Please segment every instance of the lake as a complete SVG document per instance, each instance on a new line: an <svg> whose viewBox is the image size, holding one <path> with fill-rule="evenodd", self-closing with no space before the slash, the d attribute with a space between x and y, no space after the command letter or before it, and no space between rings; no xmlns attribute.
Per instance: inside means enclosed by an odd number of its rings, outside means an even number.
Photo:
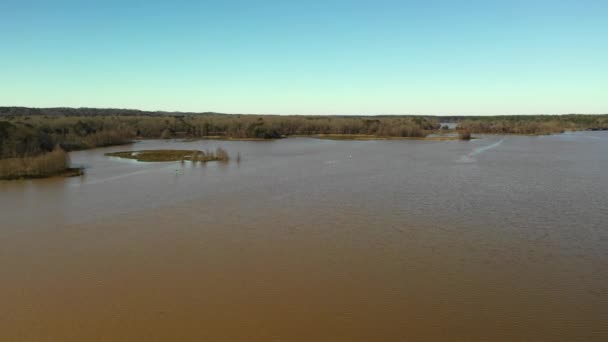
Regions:
<svg viewBox="0 0 608 342"><path fill-rule="evenodd" d="M0 183L0 341L414 341L465 340L608 341L608 132L581 132L547 136L486 136L470 141L338 141L298 138L263 142L241 141L144 141L129 145L70 153L73 164L86 166L86 176ZM103 156L107 152L149 149L214 149L221 145L234 159L228 163L145 163Z"/></svg>

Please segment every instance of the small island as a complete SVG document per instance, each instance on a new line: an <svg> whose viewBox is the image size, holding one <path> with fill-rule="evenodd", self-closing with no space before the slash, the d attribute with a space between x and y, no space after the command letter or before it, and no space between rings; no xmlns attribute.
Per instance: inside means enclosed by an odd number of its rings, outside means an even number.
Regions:
<svg viewBox="0 0 608 342"><path fill-rule="evenodd" d="M229 161L229 155L223 148L218 148L214 151L186 150L150 150L130 151L126 151L107 153L104 155L111 157L115 157L135 160L141 162L162 162L183 161L188 160L194 162L225 161L223 162Z"/></svg>

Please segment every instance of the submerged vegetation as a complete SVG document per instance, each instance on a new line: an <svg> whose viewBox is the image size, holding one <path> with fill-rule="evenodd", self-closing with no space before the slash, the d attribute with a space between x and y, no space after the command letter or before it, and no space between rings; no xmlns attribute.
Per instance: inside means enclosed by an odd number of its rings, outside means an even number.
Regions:
<svg viewBox="0 0 608 342"><path fill-rule="evenodd" d="M472 138L470 130L466 129L460 129L458 132L458 139L463 140L471 140Z"/></svg>
<svg viewBox="0 0 608 342"><path fill-rule="evenodd" d="M3 174L18 174L25 177L56 173L56 168L48 166L49 172L42 172L32 159L51 153L58 147L63 151L69 151L130 143L136 139L168 139L179 138L202 139L262 140L277 139L292 136L307 136L326 139L375 140L380 139L430 139L435 140L470 139L472 134L549 134L572 130L599 130L608 129L608 115L543 115L521 116L465 117L400 116L358 116L232 115L213 113L192 113L148 112L122 109L58 108L41 109L17 107L0 107L0 157L3 167ZM440 126L442 122L457 123L456 130Z"/></svg>
<svg viewBox="0 0 608 342"><path fill-rule="evenodd" d="M318 139L331 140L353 140L360 141L383 140L457 140L459 137L444 135L440 135L417 137L405 137L383 136L374 135L354 134L317 134L319 135L303 136L304 137L309 137Z"/></svg>
<svg viewBox="0 0 608 342"><path fill-rule="evenodd" d="M184 150L153 150L131 151L127 151L108 153L104 154L107 156L131 159L143 162L160 162L181 161L188 160L194 162L198 162L221 161L225 162L229 161L229 155L223 148L218 148L214 151Z"/></svg>

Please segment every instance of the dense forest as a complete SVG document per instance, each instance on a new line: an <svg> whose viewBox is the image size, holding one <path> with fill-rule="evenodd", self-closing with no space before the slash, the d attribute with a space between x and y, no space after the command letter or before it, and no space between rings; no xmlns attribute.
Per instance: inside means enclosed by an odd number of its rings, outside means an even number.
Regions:
<svg viewBox="0 0 608 342"><path fill-rule="evenodd" d="M573 115L538 115L494 116L482 117L484 116L468 117L447 117L442 122L450 121L458 123L459 129L469 131L473 133L498 134L528 134L532 135L543 134L563 133L565 131L589 130L593 129L602 130L608 129L608 115Z"/></svg>
<svg viewBox="0 0 608 342"><path fill-rule="evenodd" d="M0 158L30 156L53 150L58 145L63 149L68 151L126 143L136 138L222 138L245 139L275 139L295 135L336 134L360 134L393 137L423 137L440 128L440 123L437 118L423 117L358 117L336 116L289 116L267 115L232 115L209 113L194 114L190 113L176 113L144 112L127 110L71 109L54 109L0 108Z"/></svg>
<svg viewBox="0 0 608 342"><path fill-rule="evenodd" d="M430 134L450 132L440 124L446 122L456 123L459 136L465 140L470 139L471 133L510 134L544 134L559 133L568 130L608 129L608 115L563 115L447 117L417 116L358 116L234 115L213 113L148 112L135 110L78 108L46 108L0 107L0 179L2 170L15 169L18 157L26 160L31 174L42 175L45 164L55 174L60 164L68 165L62 152L128 143L135 139L158 138L273 139L291 136L304 135L309 136L323 134L346 135L361 135L381 137L424 137ZM51 163L46 159L34 160L47 154L53 156L56 163Z"/></svg>

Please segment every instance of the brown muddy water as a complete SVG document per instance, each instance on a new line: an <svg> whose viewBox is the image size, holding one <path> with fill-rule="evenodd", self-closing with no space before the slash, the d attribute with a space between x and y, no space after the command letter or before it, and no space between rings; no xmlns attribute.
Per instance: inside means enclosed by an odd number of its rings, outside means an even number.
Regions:
<svg viewBox="0 0 608 342"><path fill-rule="evenodd" d="M138 144L72 153L72 162L88 167L84 178L0 182L0 341L576 341L608 341L608 133L596 132L536 137L488 136L472 141L330 141L300 138L269 142L181 142L145 141ZM175 163L143 163L106 157L105 152L138 149L204 149L218 146L242 155L241 163L195 165Z"/></svg>

